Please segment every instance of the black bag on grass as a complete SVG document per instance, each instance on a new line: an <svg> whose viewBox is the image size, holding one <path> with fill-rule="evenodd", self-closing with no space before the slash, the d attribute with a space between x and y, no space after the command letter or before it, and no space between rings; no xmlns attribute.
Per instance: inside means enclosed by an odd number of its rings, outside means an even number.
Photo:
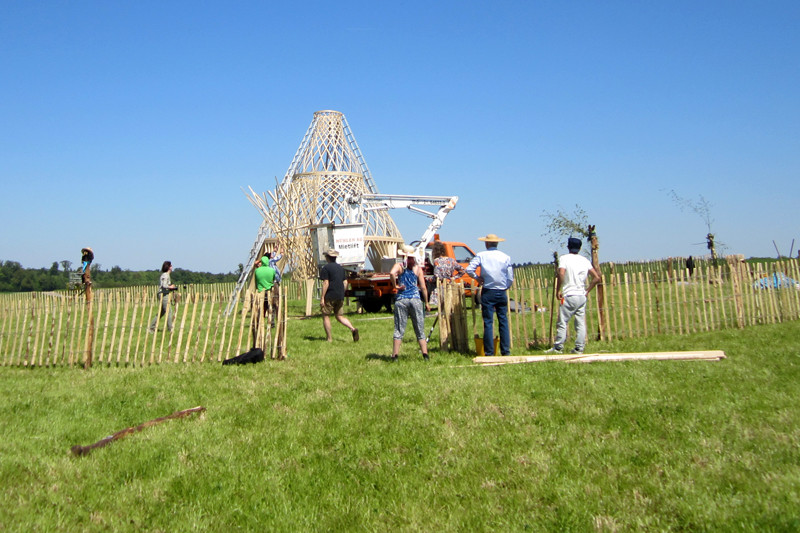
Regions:
<svg viewBox="0 0 800 533"><path fill-rule="evenodd" d="M254 348L249 351L232 358L224 360L222 363L223 365L242 364L264 362L264 353L262 349L258 348Z"/></svg>

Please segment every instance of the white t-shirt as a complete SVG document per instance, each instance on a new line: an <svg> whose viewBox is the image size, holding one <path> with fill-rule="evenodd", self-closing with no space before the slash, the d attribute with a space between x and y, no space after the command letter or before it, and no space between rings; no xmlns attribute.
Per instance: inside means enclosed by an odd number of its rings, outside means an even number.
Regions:
<svg viewBox="0 0 800 533"><path fill-rule="evenodd" d="M565 269L564 278L561 287L562 296L585 295L586 289L586 280L589 272L593 267L590 261L583 256L570 253L559 256L558 269Z"/></svg>

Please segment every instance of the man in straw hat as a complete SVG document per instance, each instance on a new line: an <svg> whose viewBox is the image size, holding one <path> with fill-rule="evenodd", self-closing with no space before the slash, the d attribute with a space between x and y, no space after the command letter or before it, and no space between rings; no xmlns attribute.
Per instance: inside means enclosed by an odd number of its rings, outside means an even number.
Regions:
<svg viewBox="0 0 800 533"><path fill-rule="evenodd" d="M423 302L426 309L430 311L426 286L423 271L414 254L414 248L409 245L404 245L397 252L404 260L394 265L390 271L390 277L392 285L397 291L394 306L394 326L392 356L393 361L397 361L409 316L410 316L424 361L430 360L427 349L427 341L424 331L424 317Z"/></svg>
<svg viewBox="0 0 800 533"><path fill-rule="evenodd" d="M485 356L494 356L493 327L494 314L497 314L499 331L501 355L510 355L510 333L508 319L508 304L507 291L513 283L513 270L510 257L497 249L498 243L506 240L494 234L489 234L478 239L485 242L486 250L479 253L472 259L466 270L467 274L477 280L482 287L481 297L482 315L484 323L484 332L483 339ZM481 270L480 275L475 274L479 266Z"/></svg>
<svg viewBox="0 0 800 533"><path fill-rule="evenodd" d="M323 324L327 341L332 343L332 336L330 316L334 315L338 322L350 329L354 341L359 341L359 332L343 314L343 304L347 282L345 272L342 266L335 262L339 254L336 250L331 248L323 252L327 262L321 269L319 278L322 282L321 297L321 309L323 316Z"/></svg>
<svg viewBox="0 0 800 533"><path fill-rule="evenodd" d="M567 245L569 253L560 256L558 262L558 274L556 290L560 303L555 343L546 353L562 353L566 338L569 320L573 317L576 333L575 346L571 353L582 354L584 350L586 337L585 308L588 294L600 280L600 276L589 260L579 254L582 244L579 238L569 237ZM589 274L592 278L587 288L586 281Z"/></svg>

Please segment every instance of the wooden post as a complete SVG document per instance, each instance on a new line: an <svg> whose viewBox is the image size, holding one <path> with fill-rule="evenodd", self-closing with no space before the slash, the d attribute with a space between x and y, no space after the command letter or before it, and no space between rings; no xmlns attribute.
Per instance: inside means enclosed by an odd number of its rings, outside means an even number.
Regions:
<svg viewBox="0 0 800 533"><path fill-rule="evenodd" d="M458 326L459 336L459 346L458 351L461 353L468 353L470 344L467 332L466 298L466 293L465 288L462 284L458 284L457 289L459 301Z"/></svg>
<svg viewBox="0 0 800 533"><path fill-rule="evenodd" d="M633 325L631 317L631 309L630 286L631 281L627 271L623 272L623 280L625 291L625 295L624 312L623 316L625 325L627 323L628 334L628 338L633 338Z"/></svg>
<svg viewBox="0 0 800 533"><path fill-rule="evenodd" d="M516 291L519 297L521 297L522 302L521 313L521 318L524 341L523 347L527 349L529 342L529 338L528 334L527 323L525 319L525 311L526 307L525 302L525 297L524 288ZM531 300L531 309L533 312L533 303Z"/></svg>
<svg viewBox="0 0 800 533"><path fill-rule="evenodd" d="M692 279L695 286L695 295L697 285L699 285L700 291L700 304L702 307L702 313L705 331L709 331L709 316L710 314L711 325L711 329L714 329L713 322L714 319L713 314L713 306L708 306L707 310L704 277L704 272L707 273L707 269L704 270L700 264L697 270L697 275Z"/></svg>
<svg viewBox="0 0 800 533"><path fill-rule="evenodd" d="M646 278L642 271L638 271L637 274L637 283L639 288L637 292L640 296L642 304L637 313L637 329L640 333L636 336L648 336L648 327L647 312L649 308L649 302L646 298ZM639 316L641 313L641 329L639 329ZM637 306L639 301L637 297Z"/></svg>
<svg viewBox="0 0 800 533"><path fill-rule="evenodd" d="M36 293L32 294L33 299L32 304L32 319L31 326L33 341L33 350L31 354L31 366L42 366L42 359L41 352L39 349L39 342L42 318L43 313L40 309L36 309ZM42 307L45 304L41 303L38 307ZM39 299L43 302L43 298ZM37 360L37 355L38 357L38 363Z"/></svg>
<svg viewBox="0 0 800 533"><path fill-rule="evenodd" d="M279 300L278 305L278 311L277 328L275 334L278 341L278 347L277 360L285 360L287 353L287 320L288 316L287 312L288 304L288 292L286 288L279 284L278 289L278 296Z"/></svg>
<svg viewBox="0 0 800 533"><path fill-rule="evenodd" d="M188 305L191 301L191 294L187 293L180 296L184 301L183 310L178 329L178 337L175 349L174 362L177 363L180 359L180 355L184 333L184 329L189 305ZM176 321L177 323L178 313L176 308Z"/></svg>
<svg viewBox="0 0 800 533"><path fill-rule="evenodd" d="M604 340L605 336L604 332L606 327L606 312L604 304L605 300L605 289L603 275L600 265L599 258L599 244L595 229L596 225L589 225L588 232L591 248L591 260L593 266L600 276L600 281L596 287L598 305L598 340Z"/></svg>
<svg viewBox="0 0 800 533"><path fill-rule="evenodd" d="M533 285L536 280L532 279L531 281L531 285L529 289L529 297L531 310L532 310L530 318L531 322L531 338L533 344L537 344L537 340L536 317L538 313L535 294ZM526 349L530 347L529 345L526 345Z"/></svg>
<svg viewBox="0 0 800 533"><path fill-rule="evenodd" d="M790 299L792 302L793 318L797 320L800 315L800 291L795 290L791 291ZM800 269L798 269L798 260L789 258L788 263L788 276L797 281Z"/></svg>
<svg viewBox="0 0 800 533"><path fill-rule="evenodd" d="M507 315L509 338L509 346L512 350L514 346L514 330L512 321L512 317L508 316L510 304L510 291L506 290L506 299L507 297L506 306ZM498 324L498 337L499 335L499 322ZM518 321L517 324L518 327Z"/></svg>
<svg viewBox="0 0 800 533"><path fill-rule="evenodd" d="M733 322L729 323L728 318L727 306L725 294L723 290L723 285L721 281L722 276L721 271L721 267L710 264L709 268L711 272L708 283L713 286L713 290L717 293L717 311L720 317L719 321L727 327L734 326Z"/></svg>
<svg viewBox="0 0 800 533"><path fill-rule="evenodd" d="M440 350L445 351L453 350L451 325L452 305L452 296L449 284L437 279L437 287L439 299L439 339Z"/></svg>
<svg viewBox="0 0 800 533"><path fill-rule="evenodd" d="M687 333L691 333L696 330L693 327L693 316L692 309L687 300L686 282L683 275L688 271L682 269L677 269L676 276L676 293L679 294L679 298L681 301L686 322L686 329Z"/></svg>
<svg viewBox="0 0 800 533"><path fill-rule="evenodd" d="M617 326L617 319L615 311L615 295L618 284L618 275L615 271L615 265L613 262L609 264L610 271L609 278L611 290L606 293L606 308L611 312L607 316L610 326L609 334L607 340L611 340L620 337L619 330Z"/></svg>
<svg viewBox="0 0 800 533"><path fill-rule="evenodd" d="M556 291L558 276L558 256L557 252L553 252L554 275L552 289L552 293L550 311L550 321L548 335L548 343L551 344L554 342L553 329L553 323L556 310L556 302L557 298L556 294L557 290Z"/></svg>
<svg viewBox="0 0 800 533"><path fill-rule="evenodd" d="M312 278L305 280L306 298L305 316L307 317L311 316L312 312L313 292L314 286L316 280Z"/></svg>
<svg viewBox="0 0 800 533"><path fill-rule="evenodd" d="M744 320L744 308L742 300L742 281L740 278L741 271L738 265L729 265L729 270L730 270L736 315L737 326L742 329L745 325Z"/></svg>
<svg viewBox="0 0 800 533"><path fill-rule="evenodd" d="M649 269L644 275L643 279L643 283L645 284L647 296L647 322L650 326L646 326L646 335L650 335L653 328L653 307L652 303L651 278L651 272Z"/></svg>
<svg viewBox="0 0 800 533"><path fill-rule="evenodd" d="M106 344L110 321L110 314L113 306L113 293L104 293L99 299L97 307L98 322L102 324L102 340L99 348L99 352L97 362L102 364L105 359L105 350ZM105 319L103 324L103 307L105 303Z"/></svg>
<svg viewBox="0 0 800 533"><path fill-rule="evenodd" d="M59 350L61 347L62 324L64 313L66 298L60 300L57 304L58 308L58 324L57 329L55 333L55 345L53 351L53 363L54 365L58 363Z"/></svg>
<svg viewBox="0 0 800 533"><path fill-rule="evenodd" d="M94 328L93 301L93 296L91 276L91 269L89 265L84 272L84 283L86 299L86 304L88 319L86 343L85 344L85 355L84 368L86 369L91 368L92 364L93 352Z"/></svg>

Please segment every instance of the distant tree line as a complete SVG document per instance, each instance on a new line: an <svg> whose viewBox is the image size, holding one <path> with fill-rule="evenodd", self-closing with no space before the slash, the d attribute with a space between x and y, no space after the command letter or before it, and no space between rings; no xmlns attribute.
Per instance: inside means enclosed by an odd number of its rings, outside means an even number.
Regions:
<svg viewBox="0 0 800 533"><path fill-rule="evenodd" d="M66 288L68 283L68 272L72 271L70 261L53 262L50 268L31 269L23 268L19 262L0 260L0 292L21 292L48 291ZM110 288L143 285L159 284L160 270L133 271L114 266L109 270L103 270L101 264L92 264L91 269L94 288ZM177 268L171 274L172 282L178 285L229 282L235 282L238 278L238 273L217 274L198 272Z"/></svg>

